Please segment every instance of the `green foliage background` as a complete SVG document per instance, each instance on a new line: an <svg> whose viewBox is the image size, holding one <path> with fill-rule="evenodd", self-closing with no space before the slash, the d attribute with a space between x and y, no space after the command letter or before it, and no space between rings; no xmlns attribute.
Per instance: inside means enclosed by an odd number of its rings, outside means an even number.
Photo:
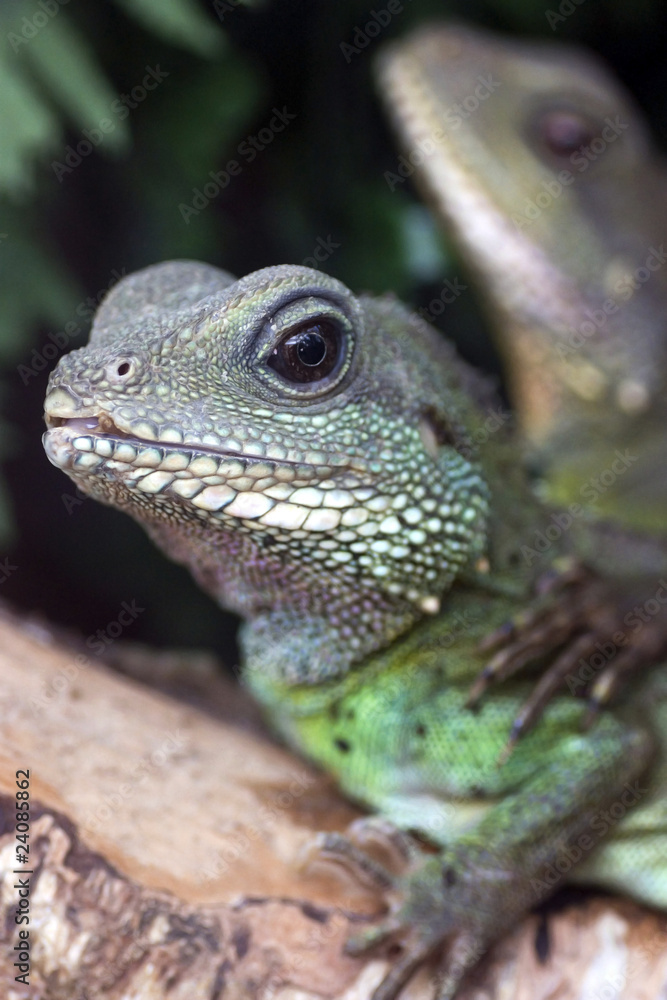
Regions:
<svg viewBox="0 0 667 1000"><path fill-rule="evenodd" d="M396 167L398 154L373 91L372 55L385 42L434 17L463 20L506 32L582 43L599 51L628 85L651 120L659 145L667 128L664 65L667 11L662 0L406 0L383 31L355 54L344 48L387 2L363 0L121 0L91 3L75 0L5 0L0 7L0 361L0 459L4 459L0 507L0 562L6 553L0 596L91 633L116 616L121 601L134 598L146 609L132 633L154 642L215 644L233 660L229 624L177 567L168 566L129 519L76 495L68 480L48 464L41 449L41 406L48 373L61 352L84 344L94 304L119 275L170 256L200 258L240 274L277 262L304 262L323 242L333 249L323 268L358 290L393 291L417 306L430 300L446 276L461 273L408 182L392 193L382 174ZM282 132L196 214L183 211L217 172L238 155L239 145L268 125L276 107L296 116ZM472 292L443 314L441 324L471 360L492 369L494 363ZM137 90L151 68L165 78L153 90ZM97 132L102 137L90 151L79 143Z"/></svg>

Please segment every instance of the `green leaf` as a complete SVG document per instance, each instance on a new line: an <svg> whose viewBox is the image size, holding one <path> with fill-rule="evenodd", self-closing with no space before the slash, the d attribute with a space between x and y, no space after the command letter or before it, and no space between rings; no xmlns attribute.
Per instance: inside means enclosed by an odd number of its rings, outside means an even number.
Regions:
<svg viewBox="0 0 667 1000"><path fill-rule="evenodd" d="M243 57L231 54L223 60L210 64L200 64L196 73L184 81L168 102L157 111L150 124L156 140L167 137L167 144L171 150L172 170L177 167L191 183L208 181L208 171L225 165L217 160L221 154L230 158L238 155L237 147L259 106L262 87L253 69Z"/></svg>
<svg viewBox="0 0 667 1000"><path fill-rule="evenodd" d="M118 97L98 67L97 61L88 44L62 11L59 16L53 19L46 30L40 31L22 52L30 60L35 73L49 93L53 95L75 123L82 128L95 128L103 118L108 118L112 115L111 106ZM130 135L127 125L115 116L113 130L105 134L101 149L119 151L129 147Z"/></svg>
<svg viewBox="0 0 667 1000"><path fill-rule="evenodd" d="M179 205L191 205L195 190L212 181L211 174L219 174L230 159L238 156L238 146L250 130L257 113L263 93L262 83L253 67L243 56L229 52L223 60L200 64L167 101L160 104L145 125L132 165L136 173L135 183L153 220L147 229L155 238L154 254L163 257L176 256L215 257L226 244L229 220L221 217L214 197L210 206L185 224ZM169 150L170 170L164 174L160 186L154 183L151 165L164 155L164 149Z"/></svg>
<svg viewBox="0 0 667 1000"><path fill-rule="evenodd" d="M0 213L6 236L0 240L0 287L2 294L3 307L0 313L0 359L15 361L23 355L35 334L36 326L46 324L57 329L76 316L76 307L81 298L81 294L56 256L44 248L38 236L31 231L29 214L11 209L8 205L0 205Z"/></svg>
<svg viewBox="0 0 667 1000"><path fill-rule="evenodd" d="M31 166L34 160L49 148L56 146L60 133L57 118L40 99L29 81L15 68L11 66L6 49L0 49L0 137L0 190L14 194L25 192L32 184Z"/></svg>
<svg viewBox="0 0 667 1000"><path fill-rule="evenodd" d="M217 24L201 10L200 6L193 0L161 0L160 4L152 0L116 0L117 5L125 10L127 14L143 24L146 28L170 43L188 49L197 54L208 57L218 54L222 49L225 37Z"/></svg>
<svg viewBox="0 0 667 1000"><path fill-rule="evenodd" d="M410 203L403 206L400 219L402 230L402 237L406 266L410 276L416 282L425 282L438 280L449 268L451 261L445 253L437 225L432 215L424 205Z"/></svg>

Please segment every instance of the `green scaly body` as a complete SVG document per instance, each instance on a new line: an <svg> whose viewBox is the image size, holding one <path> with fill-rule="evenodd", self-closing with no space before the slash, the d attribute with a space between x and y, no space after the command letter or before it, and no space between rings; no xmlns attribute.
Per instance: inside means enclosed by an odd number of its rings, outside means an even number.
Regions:
<svg viewBox="0 0 667 1000"><path fill-rule="evenodd" d="M479 285L506 368L513 402L536 469L540 472L546 495L561 505L576 504L624 525L665 535L667 496L664 450L667 391L667 179L637 107L593 55L571 47L511 39L459 26L429 25L384 50L378 66L380 86L409 156L414 154L416 178L424 185L437 216ZM618 454L629 456L624 467Z"/></svg>
<svg viewBox="0 0 667 1000"><path fill-rule="evenodd" d="M149 268L121 281L101 305L88 345L62 359L51 378L46 404L48 457L90 495L127 511L224 606L237 610L245 619L241 632L246 681L290 744L335 774L342 788L404 829L417 829L441 847L433 856L414 851L406 873L396 879L399 903L377 934L398 933L407 949L375 996L384 1000L396 995L418 962L448 941L439 996L452 997L464 972L502 928L551 891L563 868L610 885L626 884L642 898L667 907L666 814L657 792L667 780L664 763L667 705L664 675L642 680L620 714L604 713L591 733L580 732L580 708L572 698L556 698L502 768L497 761L530 684L514 680L495 692L474 712L465 707L469 685L479 669L478 639L529 603L540 568L519 557L522 540L551 516L532 497L505 429L489 432L488 416L496 407L487 389L427 327L391 299L356 298L339 282L302 267L268 268L239 280L201 264L174 262ZM568 554L569 536L564 535L550 555ZM328 845L342 857L353 846ZM651 766L652 794L643 780Z"/></svg>

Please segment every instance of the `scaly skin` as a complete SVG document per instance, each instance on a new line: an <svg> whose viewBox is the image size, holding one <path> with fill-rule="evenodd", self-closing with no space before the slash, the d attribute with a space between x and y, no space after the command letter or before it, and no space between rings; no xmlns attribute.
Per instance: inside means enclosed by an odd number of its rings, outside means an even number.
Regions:
<svg viewBox="0 0 667 1000"><path fill-rule="evenodd" d="M135 516L171 557L186 563L203 586L246 619L241 632L246 681L290 744L335 774L343 790L403 829L420 831L441 849L433 855L408 845L401 874L383 871L352 839L325 837L322 846L336 861L362 867L395 895L391 915L369 935L348 945L356 952L395 935L406 949L374 996L379 1000L394 998L417 964L446 942L438 996L452 998L465 971L502 929L551 892L563 869L578 865L586 878L628 888L641 898L667 907L667 816L657 791L667 783L662 740L667 728L667 694L661 674L639 685L619 716L605 712L592 732L581 734L578 703L569 698L554 699L540 722L501 768L497 760L529 685L514 679L473 712L466 708L467 690L478 669L478 639L529 601L538 571L516 556L524 536L549 519L528 488L504 431L485 431L489 392L428 327L393 301L355 297L337 281L302 267L267 268L237 282L214 268L180 261L149 268L118 283L98 312L89 345L62 359L51 378L46 404L46 454L85 491ZM649 794L642 777L654 755L656 792ZM638 807L618 824L617 808ZM565 535L556 552L567 552Z"/></svg>
<svg viewBox="0 0 667 1000"><path fill-rule="evenodd" d="M564 505L575 502L623 525L664 534L667 528L667 478L664 461L664 427L667 414L667 190L664 170L652 150L638 109L591 55L563 46L516 41L460 27L430 25L385 50L378 66L380 86L409 156L413 154L415 177L425 185L435 210L479 282L505 360L513 398L523 430L552 500ZM631 456L624 468L618 454Z"/></svg>
<svg viewBox="0 0 667 1000"><path fill-rule="evenodd" d="M271 268L233 284L227 274L202 265L166 264L119 288L100 309L88 349L70 354L53 376L47 408L51 418L101 416L101 427L137 437L148 446L138 455L122 440L111 464L95 453L83 424L62 427L48 435L49 455L89 491L142 519L159 545L191 568L198 582L223 604L252 621L245 637L269 674L294 680L336 675L413 624L422 614L438 611L440 594L466 566L472 566L484 548L487 489L475 464L466 459L470 404L430 341L421 342L407 330L391 342L382 337L382 319L397 309L389 303L359 302L339 283L305 269ZM290 384L267 364L283 329L289 331L309 317L305 305L312 306L313 323L327 323L340 339L340 362L330 376L314 383ZM153 305L137 314L136 295L152 295L162 306L159 326ZM437 377L431 377L423 360L429 348ZM162 305L166 288L176 300L177 308ZM300 640L305 620L310 631L307 651ZM411 530L400 540L398 513ZM155 386L155 368L164 372L165 385ZM169 453L158 452L153 442L168 442ZM247 414L246 433L240 436L240 414ZM188 309L187 296L206 296ZM439 436L457 445L440 447Z"/></svg>

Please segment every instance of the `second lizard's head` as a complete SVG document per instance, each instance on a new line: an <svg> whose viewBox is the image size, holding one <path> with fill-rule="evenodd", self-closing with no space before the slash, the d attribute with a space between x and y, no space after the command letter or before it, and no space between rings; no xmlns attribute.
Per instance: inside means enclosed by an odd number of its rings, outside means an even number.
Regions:
<svg viewBox="0 0 667 1000"><path fill-rule="evenodd" d="M193 262L171 262L150 267L120 281L97 312L89 344L63 358L51 377L47 398L45 446L48 456L86 492L133 515L174 559L187 563L197 579L223 604L250 618L267 610L288 608L306 616L325 613L349 631L349 645L363 653L382 644L421 614L437 611L440 596L460 569L483 553L487 495L469 443L476 410L466 392L464 367L433 332L391 299L355 298L341 282L301 266L269 267L237 281L216 268Z"/></svg>

